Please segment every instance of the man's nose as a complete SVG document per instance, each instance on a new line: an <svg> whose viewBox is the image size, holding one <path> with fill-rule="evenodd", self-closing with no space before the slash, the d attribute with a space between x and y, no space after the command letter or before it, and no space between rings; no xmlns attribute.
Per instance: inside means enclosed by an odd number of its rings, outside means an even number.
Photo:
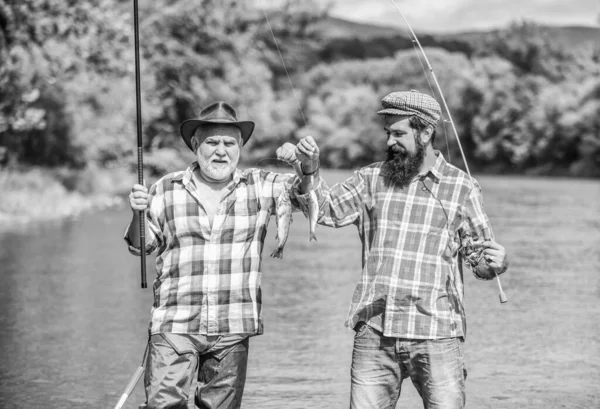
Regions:
<svg viewBox="0 0 600 409"><path fill-rule="evenodd" d="M217 154L222 156L226 154L225 144L221 143L217 145L216 152Z"/></svg>
<svg viewBox="0 0 600 409"><path fill-rule="evenodd" d="M387 146L390 147L391 147L397 144L397 142L394 137L393 138L390 134L387 139Z"/></svg>

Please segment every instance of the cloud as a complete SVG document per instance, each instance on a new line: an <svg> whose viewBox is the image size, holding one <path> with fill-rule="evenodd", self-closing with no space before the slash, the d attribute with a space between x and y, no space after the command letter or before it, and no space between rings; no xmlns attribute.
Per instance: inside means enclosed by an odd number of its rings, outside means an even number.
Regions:
<svg viewBox="0 0 600 409"><path fill-rule="evenodd" d="M562 0L402 0L394 0L414 28L423 31L456 31L478 29L486 29L505 26L512 21L524 19L533 20L541 23L559 25L596 25L598 16L600 12L600 2L596 0L577 0L566 3ZM358 21L389 25L402 25L400 16L390 0L334 0L333 14L340 17Z"/></svg>

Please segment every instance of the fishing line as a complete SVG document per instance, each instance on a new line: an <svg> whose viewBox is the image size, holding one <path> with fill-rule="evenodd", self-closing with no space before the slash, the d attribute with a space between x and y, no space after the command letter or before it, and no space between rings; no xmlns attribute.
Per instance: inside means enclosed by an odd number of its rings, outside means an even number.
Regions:
<svg viewBox="0 0 600 409"><path fill-rule="evenodd" d="M423 48L410 24L394 0L389 0L396 9L404 21L409 30L423 57L439 92L440 99L441 99L453 131L465 166L466 172L469 177L469 181L471 185L471 191L475 190L475 184L472 177L457 130L450 111L435 73L431 65ZM504 304L507 300L502 288L499 276L493 268L495 274L499 290L500 302Z"/></svg>
<svg viewBox="0 0 600 409"><path fill-rule="evenodd" d="M301 106L300 101L297 95L290 76L279 47L273 30L266 12L264 9L263 13L267 23L273 39L274 44L276 48L291 88L296 102L304 122L307 129L307 131L309 127L307 121Z"/></svg>
<svg viewBox="0 0 600 409"><path fill-rule="evenodd" d="M474 185L468 164L463 150L462 145L448 106L435 73L429 61L423 48L409 23L394 0L389 0L399 13L406 24L415 42L418 46L422 54L424 59L438 90L444 107L456 138L461 155L472 187L474 189Z"/></svg>
<svg viewBox="0 0 600 409"><path fill-rule="evenodd" d="M458 297L458 306L461 311L457 311L464 316L466 312L464 304L464 280L461 267L461 260L457 264L459 269L462 286L462 291L458 288L456 276L457 277L455 269L455 263L453 262L449 264L452 274L452 283ZM454 242L455 234L451 232L449 222L449 216L443 203L426 184L424 180L421 180L423 187L422 189L428 191L431 195L440 205L446 218L446 228L450 242ZM463 319L463 332L466 337L466 320ZM459 259L463 258L460 253L457 249ZM453 258L452 252L451 257Z"/></svg>
<svg viewBox="0 0 600 409"><path fill-rule="evenodd" d="M430 80L422 60L420 54L417 49L415 40L411 37L411 42L414 51L417 56L419 62L427 82L432 95L437 95L433 88ZM446 126L446 118L442 117L442 122L446 143L448 158L448 162L452 162L450 150L448 134Z"/></svg>

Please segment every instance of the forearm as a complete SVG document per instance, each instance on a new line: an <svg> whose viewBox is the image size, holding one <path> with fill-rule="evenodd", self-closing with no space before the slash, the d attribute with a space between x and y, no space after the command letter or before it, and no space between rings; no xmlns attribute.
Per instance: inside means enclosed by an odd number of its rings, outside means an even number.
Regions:
<svg viewBox="0 0 600 409"><path fill-rule="evenodd" d="M133 211L132 219L127 232L127 235L130 243L137 248L143 248L140 245L140 214L145 214L145 212ZM145 222L145 237L148 238L149 234L148 224ZM146 243L144 243L145 248Z"/></svg>
<svg viewBox="0 0 600 409"><path fill-rule="evenodd" d="M317 170L314 174L310 175L303 175L298 186L298 189L301 194L305 194L309 192L311 190L316 188L316 184L319 179L319 171Z"/></svg>

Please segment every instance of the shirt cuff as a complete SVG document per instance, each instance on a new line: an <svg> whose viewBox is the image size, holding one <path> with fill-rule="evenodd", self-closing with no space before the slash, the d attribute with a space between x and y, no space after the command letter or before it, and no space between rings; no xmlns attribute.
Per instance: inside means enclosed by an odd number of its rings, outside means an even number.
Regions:
<svg viewBox="0 0 600 409"><path fill-rule="evenodd" d="M124 239L128 246L129 252L134 255L139 256L141 255L140 247L133 244L129 238L128 233L131 223L129 223L125 230L124 235ZM149 229L149 233L152 237L153 240L151 242L147 242L145 252L147 255L151 254L157 247L156 241L151 229Z"/></svg>
<svg viewBox="0 0 600 409"><path fill-rule="evenodd" d="M309 198L310 194L309 192L303 193L300 192L300 186L302 179L295 175L295 180L293 181L292 188L292 197L297 200L299 206L303 213L307 214L309 207ZM317 194L318 198L321 188L322 184L322 180L319 176L319 178L316 182L316 186L313 187L313 189Z"/></svg>

